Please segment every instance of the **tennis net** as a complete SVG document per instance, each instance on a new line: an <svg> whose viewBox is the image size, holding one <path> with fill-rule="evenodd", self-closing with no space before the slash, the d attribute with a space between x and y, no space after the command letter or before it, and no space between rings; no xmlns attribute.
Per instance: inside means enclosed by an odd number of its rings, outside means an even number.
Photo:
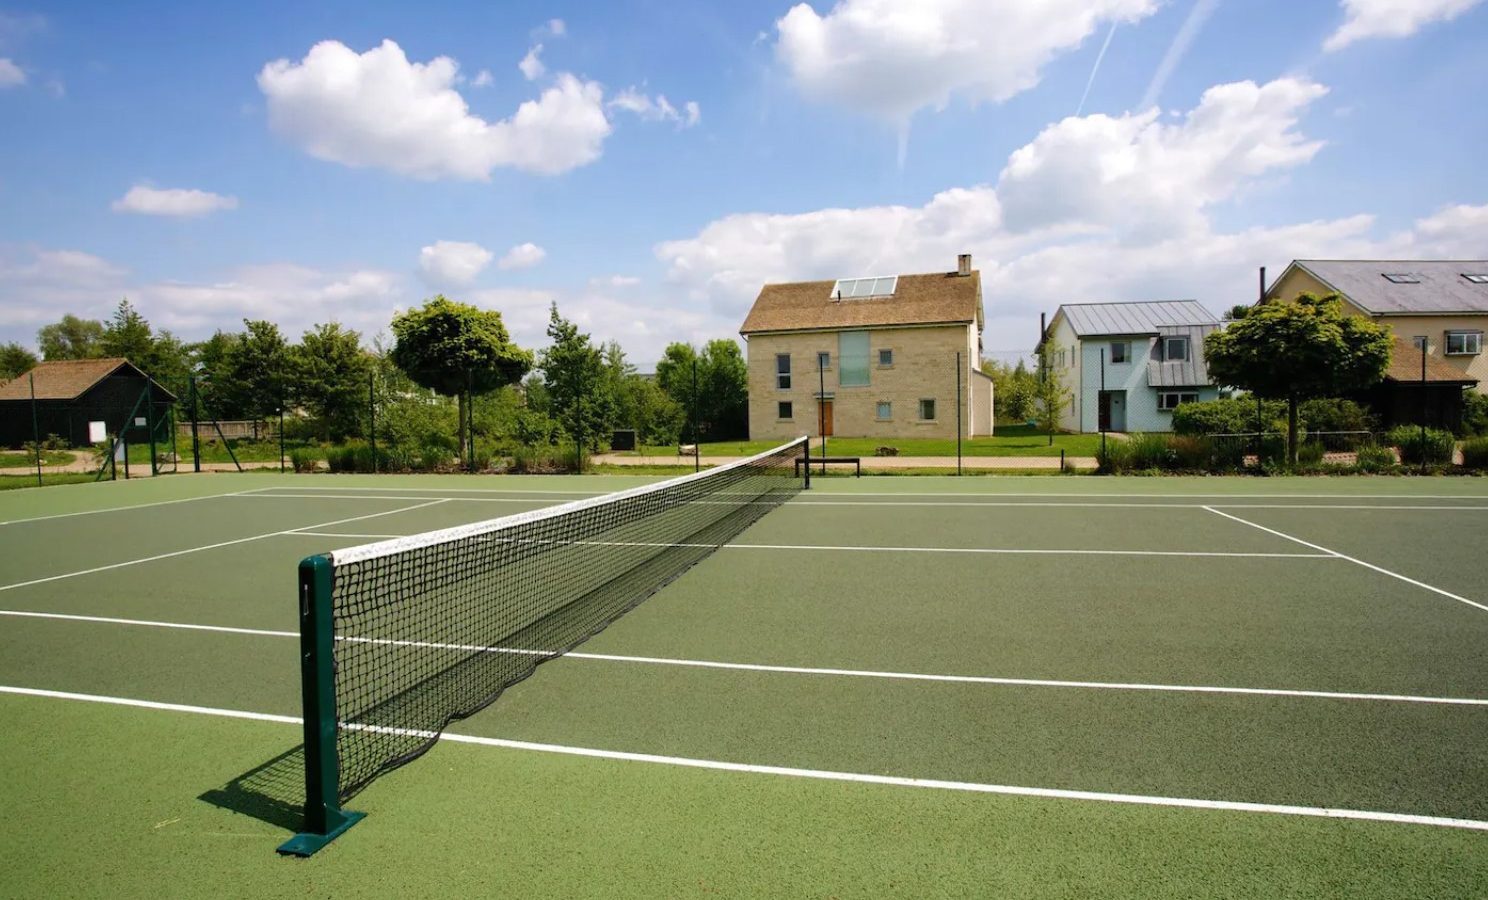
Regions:
<svg viewBox="0 0 1488 900"><path fill-rule="evenodd" d="M449 723L482 709L541 664L584 642L795 494L803 486L795 471L808 446L804 437L766 452L713 469L617 493L458 527L344 549L301 562L302 670L306 718L307 830L280 850L301 855L312 852L356 820L338 806L379 775L426 752Z"/></svg>

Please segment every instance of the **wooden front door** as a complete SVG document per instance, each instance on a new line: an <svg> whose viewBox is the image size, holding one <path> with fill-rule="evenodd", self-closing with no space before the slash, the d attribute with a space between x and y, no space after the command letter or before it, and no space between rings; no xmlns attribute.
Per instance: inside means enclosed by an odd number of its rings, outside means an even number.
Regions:
<svg viewBox="0 0 1488 900"><path fill-rule="evenodd" d="M819 403L819 434L824 437L833 435L833 401L829 400L821 400Z"/></svg>
<svg viewBox="0 0 1488 900"><path fill-rule="evenodd" d="M1111 394L1108 392L1100 392L1098 395L1098 430L1104 432L1111 431Z"/></svg>

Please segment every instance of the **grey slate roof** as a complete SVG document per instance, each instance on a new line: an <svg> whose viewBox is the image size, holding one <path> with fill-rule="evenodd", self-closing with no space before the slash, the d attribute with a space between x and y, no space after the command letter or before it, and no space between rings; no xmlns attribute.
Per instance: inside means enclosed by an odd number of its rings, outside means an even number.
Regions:
<svg viewBox="0 0 1488 900"><path fill-rule="evenodd" d="M1113 335L1156 335L1160 325L1218 325L1219 319L1194 300L1170 301L1075 304L1065 304L1060 307L1076 334L1081 337Z"/></svg>
<svg viewBox="0 0 1488 900"><path fill-rule="evenodd" d="M1305 270L1367 312L1374 315L1488 313L1488 284L1476 284L1464 278L1463 274L1488 274L1488 260L1431 261L1375 260L1296 260L1293 264ZM1402 273L1417 276L1421 281L1416 284L1397 284L1385 279L1385 273Z"/></svg>
<svg viewBox="0 0 1488 900"><path fill-rule="evenodd" d="M1191 387L1208 385L1210 381L1204 356L1204 337L1219 329L1217 324L1164 326L1158 326L1159 340L1171 336L1185 336L1189 337L1190 351L1187 360L1171 361L1148 358L1148 384L1152 387Z"/></svg>

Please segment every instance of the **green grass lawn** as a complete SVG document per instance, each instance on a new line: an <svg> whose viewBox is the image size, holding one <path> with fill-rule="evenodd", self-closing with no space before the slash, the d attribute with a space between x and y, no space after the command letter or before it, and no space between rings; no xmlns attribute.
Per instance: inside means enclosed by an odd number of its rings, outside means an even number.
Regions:
<svg viewBox="0 0 1488 900"><path fill-rule="evenodd" d="M995 436L962 440L963 456L1059 456L1061 449L1070 456L1094 456L1100 444L1100 435L1074 434L1055 434L1051 445L1049 436L1026 424L998 424ZM828 437L828 455L872 457L879 446L897 447L901 456L956 456L955 439L925 438L872 438ZM701 456L748 456L771 449L782 442L771 440L746 440L702 443ZM638 451L620 455L676 457L676 445L655 446L647 444Z"/></svg>
<svg viewBox="0 0 1488 900"><path fill-rule="evenodd" d="M6 451L0 453L0 468L27 466L34 466L36 461L33 453L26 451ZM74 454L66 451L43 451L41 463L45 466L56 466L65 465L73 461Z"/></svg>
<svg viewBox="0 0 1488 900"><path fill-rule="evenodd" d="M94 473L47 473L42 476L42 486L91 482L94 478ZM37 487L37 480L34 474L28 475L0 475L0 491L31 487Z"/></svg>
<svg viewBox="0 0 1488 900"><path fill-rule="evenodd" d="M239 462L279 461L279 448L278 441L258 441L237 440L228 442ZM226 446L220 441L201 441L200 446L201 458L204 463L231 463L232 459ZM129 457L131 464L148 464L150 448L148 444L136 443L129 446ZM188 439L183 441L178 440L176 448L181 464L189 464L191 460L191 443ZM305 442L285 442L285 456L298 447L305 446ZM171 449L169 444L157 445L157 454L169 454Z"/></svg>
<svg viewBox="0 0 1488 900"><path fill-rule="evenodd" d="M772 449L784 442L772 440L706 442L700 445L700 456L749 456ZM678 445L643 445L638 451L626 452L620 455L639 456L663 456L676 457Z"/></svg>

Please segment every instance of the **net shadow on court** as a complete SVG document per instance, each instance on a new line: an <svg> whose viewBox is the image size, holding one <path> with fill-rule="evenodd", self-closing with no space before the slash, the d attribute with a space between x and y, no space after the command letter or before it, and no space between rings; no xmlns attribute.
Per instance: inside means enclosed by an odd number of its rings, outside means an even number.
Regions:
<svg viewBox="0 0 1488 900"><path fill-rule="evenodd" d="M304 789L305 779L304 744L299 744L236 776L221 787L208 790L197 798L214 806L247 816L291 832L301 830L304 822Z"/></svg>

